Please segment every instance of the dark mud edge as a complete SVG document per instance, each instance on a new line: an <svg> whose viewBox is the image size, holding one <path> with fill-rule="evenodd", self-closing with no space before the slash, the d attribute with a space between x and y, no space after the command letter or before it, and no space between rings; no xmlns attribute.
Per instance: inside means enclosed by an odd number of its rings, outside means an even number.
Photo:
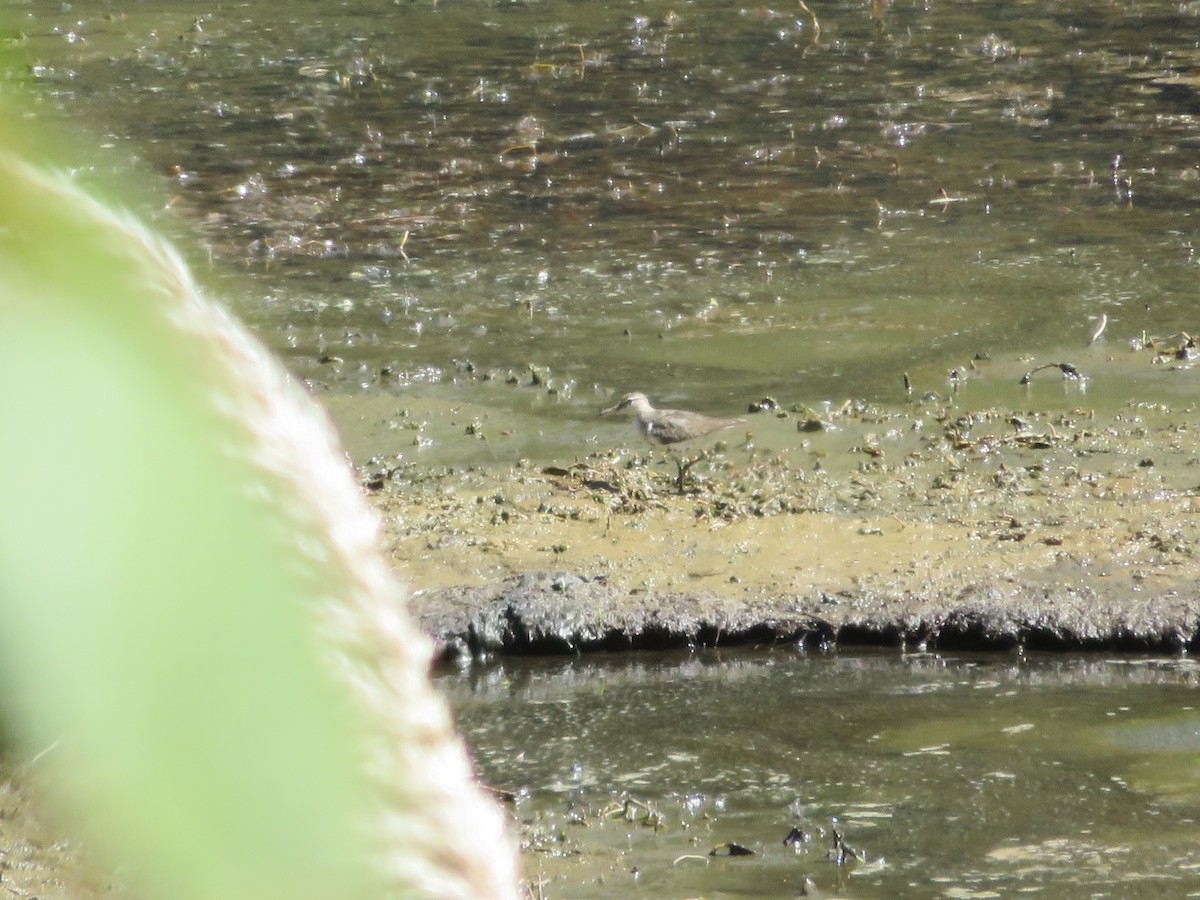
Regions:
<svg viewBox="0 0 1200 900"><path fill-rule="evenodd" d="M713 646L790 644L820 649L835 645L886 646L951 650L1101 650L1176 654L1200 649L1200 603L1172 589L1149 597L1130 587L1118 603L1089 587L1006 584L998 586L969 585L947 597L921 598L868 591L768 600L733 599L710 593L631 592L573 574L541 572L512 577L492 586L447 588L415 594L412 603L424 629L437 643L439 661L497 654L556 654Z"/></svg>

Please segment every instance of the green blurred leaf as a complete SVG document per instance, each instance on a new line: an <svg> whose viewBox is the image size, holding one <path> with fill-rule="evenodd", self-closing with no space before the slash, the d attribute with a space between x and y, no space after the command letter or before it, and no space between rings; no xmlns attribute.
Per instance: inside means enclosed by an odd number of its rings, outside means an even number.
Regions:
<svg viewBox="0 0 1200 900"><path fill-rule="evenodd" d="M237 424L215 412L205 386L220 376L198 342L179 333L161 312L162 298L128 254L128 238L97 223L82 202L48 192L5 156L7 132L0 130L0 405L0 662L6 688L30 741L64 738L58 777L70 779L91 837L132 862L156 894L175 897L321 898L362 894L368 880L355 848L365 815L365 792L357 756L358 725L318 656L304 600L326 596L339 586L301 556L273 484L231 449L247 440ZM0 101L0 117L15 122L19 111Z"/></svg>

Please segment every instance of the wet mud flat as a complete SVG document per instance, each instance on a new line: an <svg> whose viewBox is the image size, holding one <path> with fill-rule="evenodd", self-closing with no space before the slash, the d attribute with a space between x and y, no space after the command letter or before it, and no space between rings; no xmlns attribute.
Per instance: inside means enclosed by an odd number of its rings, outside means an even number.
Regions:
<svg viewBox="0 0 1200 900"><path fill-rule="evenodd" d="M1200 437L1189 413L1144 403L1105 416L1081 407L1063 413L989 409L970 412L919 404L897 411L850 403L819 418L806 411L769 410L751 417L745 438L735 433L692 468L685 492L675 490L676 464L661 451L638 446L594 452L565 465L433 470L413 467L364 468L393 557L414 588L413 609L446 654L553 653L789 642L814 646L869 644L934 649L1105 649L1175 653L1200 646L1200 572L1196 557L1200 528ZM779 437L802 449L778 452Z"/></svg>

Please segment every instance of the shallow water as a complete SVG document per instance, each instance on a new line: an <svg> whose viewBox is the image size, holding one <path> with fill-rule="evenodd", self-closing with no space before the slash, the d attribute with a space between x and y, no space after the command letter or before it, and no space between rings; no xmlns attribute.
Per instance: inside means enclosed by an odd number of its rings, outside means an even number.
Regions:
<svg viewBox="0 0 1200 900"><path fill-rule="evenodd" d="M527 876L553 897L799 896L895 897L899 896L996 897L1024 894L1059 897L1193 896L1200 891L1200 854L1195 844L1200 795L1195 776L1200 720L1195 698L1200 671L1192 660L870 654L803 655L784 648L773 652L716 652L556 661L512 660L442 679L486 782L520 793L514 816L525 825ZM834 827L859 855L839 865L828 857ZM731 841L755 852L744 858L710 858L709 851ZM810 836L798 851L782 845L793 826ZM659 818L659 828L643 823L648 806Z"/></svg>
<svg viewBox="0 0 1200 900"><path fill-rule="evenodd" d="M905 372L917 392L949 393L948 371L962 370L966 405L1101 406L1151 401L1190 405L1192 382L1151 363L1151 354L1109 372L1105 358L1128 355L1128 340L1193 331L1200 96L1200 6L1174 3L812 4L821 28L804 12L706 2L580 3L225 3L207 10L183 3L68 5L31 0L16 5L17 53L30 60L39 118L58 110L101 134L88 164L140 178L153 170L185 243L212 251L211 279L300 374L337 395L379 394L399 413L408 402L475 403L520 445L486 447L462 434L411 441L393 455L444 462L563 458L562 437L610 445L628 437L616 424L595 424L594 411L614 393L640 388L656 400L730 414L763 395L810 406L851 397L903 404ZM1064 360L1094 372L1086 397L1048 385L1031 395L1015 383L1034 363ZM1103 314L1109 325L1098 345L1085 349ZM363 438L363 458L386 427Z"/></svg>

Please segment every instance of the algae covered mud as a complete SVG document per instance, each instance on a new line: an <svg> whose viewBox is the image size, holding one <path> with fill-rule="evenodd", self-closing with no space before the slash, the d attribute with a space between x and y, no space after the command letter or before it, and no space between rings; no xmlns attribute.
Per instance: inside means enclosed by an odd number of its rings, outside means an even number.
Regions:
<svg viewBox="0 0 1200 900"><path fill-rule="evenodd" d="M426 590L414 598L428 629L454 650L473 652L547 650L554 652L704 644L865 642L914 647L1196 649L1198 638L1197 560L1200 433L1162 409L1141 409L1107 417L1083 410L1051 415L989 411L952 413L937 405L901 412L849 408L813 437L807 467L771 449L771 440L791 440L807 419L770 413L750 417L752 437L700 463L687 494L675 492L675 467L662 459L616 452L588 457L569 467L519 468L499 484L488 472L391 470L376 477L395 557Z"/></svg>

